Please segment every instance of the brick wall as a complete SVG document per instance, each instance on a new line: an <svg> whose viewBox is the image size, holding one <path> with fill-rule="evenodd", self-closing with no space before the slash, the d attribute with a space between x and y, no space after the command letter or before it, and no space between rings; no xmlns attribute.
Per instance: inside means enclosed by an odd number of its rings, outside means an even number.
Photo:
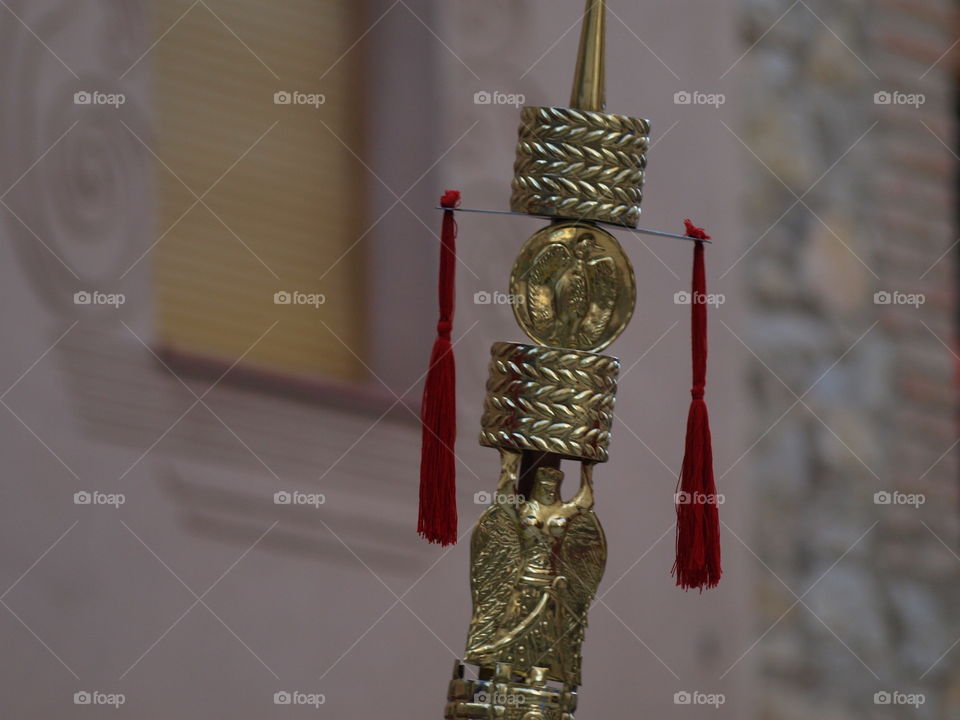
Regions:
<svg viewBox="0 0 960 720"><path fill-rule="evenodd" d="M945 0L858 2L759 0L743 5L745 83L744 142L755 155L748 179L746 255L734 270L750 292L754 332L746 342L756 354L750 375L755 397L756 546L767 568L759 574L757 632L761 674L761 717L772 720L808 718L955 718L960 716L960 643L960 596L958 543L955 321L957 302L954 69L960 50L948 51L957 38L953 5ZM895 695L891 705L876 704L876 693L923 693L919 708L895 705L911 699Z"/></svg>

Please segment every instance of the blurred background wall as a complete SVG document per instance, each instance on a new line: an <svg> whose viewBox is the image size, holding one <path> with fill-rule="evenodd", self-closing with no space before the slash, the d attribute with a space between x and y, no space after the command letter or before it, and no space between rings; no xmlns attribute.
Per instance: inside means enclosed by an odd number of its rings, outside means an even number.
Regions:
<svg viewBox="0 0 960 720"><path fill-rule="evenodd" d="M957 620L956 381L956 105L955 4L943 2L805 3L749 2L741 7L740 37L746 50L741 128L749 194L743 218L751 244L729 279L740 276L752 314L742 350L750 355L751 427L762 439L751 454L758 509L754 534L764 566L758 577L758 616L770 631L757 647L763 680L765 717L949 718L960 713L960 678L954 644L960 631ZM898 693L924 694L924 705L898 705Z"/></svg>
<svg viewBox="0 0 960 720"><path fill-rule="evenodd" d="M3 717L287 717L438 717L469 618L467 542L441 550L415 537L420 387L435 323L438 195L459 187L467 207L506 208L519 103L566 104L583 3L571 0L469 3L398 1L107 0L7 2L0 7L2 314L8 340L0 358L1 448L7 470L0 513L0 621ZM597 470L598 511L611 554L587 635L580 717L643 713L663 718L956 718L960 711L956 463L955 7L945 0L676 2L608 3L608 109L653 121L642 225L677 232L687 216L710 230L711 361L708 385L723 528L725 578L715 591L686 595L672 586L673 502L689 389L688 309L673 297L688 286L691 248L684 243L619 232L638 276L638 313L610 352L624 360L611 461ZM457 324L461 534L483 510L474 495L496 483L497 455L475 445L489 348L494 340L523 340L508 306L485 300L505 288L515 254L539 220L460 215ZM323 695L317 708L277 705L278 691ZM690 693L723 694L720 707L683 705ZM93 704L120 693L120 709Z"/></svg>

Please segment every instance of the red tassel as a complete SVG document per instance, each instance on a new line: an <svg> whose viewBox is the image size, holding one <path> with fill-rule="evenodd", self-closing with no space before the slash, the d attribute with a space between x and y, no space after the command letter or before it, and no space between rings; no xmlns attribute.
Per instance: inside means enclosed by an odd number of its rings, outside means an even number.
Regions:
<svg viewBox="0 0 960 720"><path fill-rule="evenodd" d="M703 242L695 242L691 300L693 384L691 390L692 399L688 415L684 457L675 500L677 513L676 560L672 570L677 585L685 589L697 588L701 590L717 586L722 573L721 563L717 493L713 471L711 436L707 407L704 398L706 375L707 343L706 286ZM710 239L706 232L687 219L685 223L687 236L700 240Z"/></svg>
<svg viewBox="0 0 960 720"><path fill-rule="evenodd" d="M456 436L455 361L451 338L454 304L456 249L455 243L457 228L452 208L459 206L460 192L448 189L440 199L441 206L447 208L443 213L439 278L439 319L437 325L437 335L432 351L421 404L422 442L420 477L418 532L425 540L445 546L455 543L457 538L456 475L454 448Z"/></svg>

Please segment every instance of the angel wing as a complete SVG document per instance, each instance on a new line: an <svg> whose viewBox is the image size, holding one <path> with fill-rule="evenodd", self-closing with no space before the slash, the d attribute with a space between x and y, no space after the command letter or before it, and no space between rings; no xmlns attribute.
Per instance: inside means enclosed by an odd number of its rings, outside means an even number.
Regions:
<svg viewBox="0 0 960 720"><path fill-rule="evenodd" d="M531 323L536 330L541 332L550 328L556 322L556 312L554 308L555 285L557 277L569 266L572 256L568 248L560 243L551 243L540 251L532 263L526 277L527 283L526 309Z"/></svg>
<svg viewBox="0 0 960 720"><path fill-rule="evenodd" d="M567 623L562 635L564 646L561 650L566 657L573 684L579 684L581 654L580 650L587 621L587 613L603 575L607 556L605 536L596 515L590 510L577 515L569 524L558 554L560 572L567 578L567 586L562 598Z"/></svg>
<svg viewBox="0 0 960 720"><path fill-rule="evenodd" d="M592 347L600 343L609 323L617 301L619 291L616 274L616 264L612 257L606 256L591 260L586 264L588 277L590 300L589 308L579 328L579 338L585 347Z"/></svg>
<svg viewBox="0 0 960 720"><path fill-rule="evenodd" d="M477 522L471 538L471 591L473 603L473 614L468 635L466 657L467 661L474 662L477 658L472 657L473 650L494 641L499 622L522 570L521 544L514 509L496 503L486 510Z"/></svg>

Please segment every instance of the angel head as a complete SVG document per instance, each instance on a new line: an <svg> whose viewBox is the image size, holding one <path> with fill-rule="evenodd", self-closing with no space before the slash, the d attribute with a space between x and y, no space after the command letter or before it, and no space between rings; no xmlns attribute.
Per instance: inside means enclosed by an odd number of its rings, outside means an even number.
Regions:
<svg viewBox="0 0 960 720"><path fill-rule="evenodd" d="M559 489L564 476L563 472L554 468L542 467L537 469L535 476L531 493L531 498L537 502L546 505L551 505L556 503L559 499Z"/></svg>

